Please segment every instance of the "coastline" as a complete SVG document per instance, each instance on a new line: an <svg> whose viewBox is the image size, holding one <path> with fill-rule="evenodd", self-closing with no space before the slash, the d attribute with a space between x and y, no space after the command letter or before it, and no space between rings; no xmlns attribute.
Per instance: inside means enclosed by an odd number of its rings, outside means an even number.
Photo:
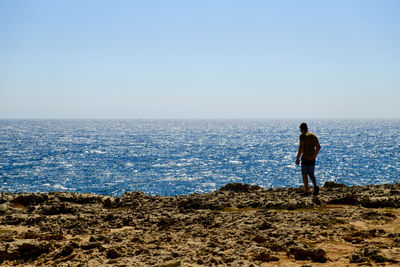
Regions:
<svg viewBox="0 0 400 267"><path fill-rule="evenodd" d="M115 266L303 266L339 266L380 265L395 266L400 263L400 185L374 185L349 187L328 181L321 188L319 196L302 197L301 189L291 188L266 189L245 184L228 184L212 193L169 197L147 195L141 192L130 192L118 197L63 192L41 193L0 193L0 266L22 265L92 266L106 265Z"/></svg>

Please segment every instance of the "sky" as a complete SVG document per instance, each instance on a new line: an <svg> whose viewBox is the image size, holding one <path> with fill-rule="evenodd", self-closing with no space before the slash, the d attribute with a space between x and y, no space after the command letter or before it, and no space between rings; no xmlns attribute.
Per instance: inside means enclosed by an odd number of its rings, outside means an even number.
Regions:
<svg viewBox="0 0 400 267"><path fill-rule="evenodd" d="M0 0L0 119L251 119L328 118L345 119L400 119L400 0L377 0L292 0L206 0L196 1L180 0L105 1L99 0Z"/></svg>

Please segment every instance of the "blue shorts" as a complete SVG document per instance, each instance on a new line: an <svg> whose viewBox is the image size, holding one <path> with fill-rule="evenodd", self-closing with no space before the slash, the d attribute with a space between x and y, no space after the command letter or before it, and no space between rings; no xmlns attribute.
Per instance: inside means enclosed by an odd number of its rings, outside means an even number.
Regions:
<svg viewBox="0 0 400 267"><path fill-rule="evenodd" d="M305 175L314 176L314 173L315 165L309 165L301 164L302 175Z"/></svg>

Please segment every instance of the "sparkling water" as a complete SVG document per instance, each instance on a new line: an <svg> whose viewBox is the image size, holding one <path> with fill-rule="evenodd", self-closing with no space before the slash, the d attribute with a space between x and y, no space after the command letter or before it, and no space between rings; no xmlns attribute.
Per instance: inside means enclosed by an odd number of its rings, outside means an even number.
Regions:
<svg viewBox="0 0 400 267"><path fill-rule="evenodd" d="M119 196L128 191L141 191L154 195L174 195L209 192L231 182L255 184L265 187L297 187L302 185L300 169L295 163L299 140L299 124L303 121L293 120L76 120L0 120L0 190L6 192L39 192L64 191L92 193ZM400 120L313 120L308 122L309 130L318 136L322 148L317 160L316 175L319 185L329 180L349 185L358 185L392 183L400 182Z"/></svg>

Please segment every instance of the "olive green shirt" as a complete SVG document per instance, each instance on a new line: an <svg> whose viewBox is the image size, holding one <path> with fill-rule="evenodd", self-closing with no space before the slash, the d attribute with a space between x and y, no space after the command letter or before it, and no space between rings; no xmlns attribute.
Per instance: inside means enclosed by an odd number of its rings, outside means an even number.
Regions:
<svg viewBox="0 0 400 267"><path fill-rule="evenodd" d="M317 147L318 140L315 134L311 133L312 132L308 132L305 134L301 134L300 137L300 143L303 142L304 142L304 144L302 158L307 159L314 159L316 150L316 145Z"/></svg>

